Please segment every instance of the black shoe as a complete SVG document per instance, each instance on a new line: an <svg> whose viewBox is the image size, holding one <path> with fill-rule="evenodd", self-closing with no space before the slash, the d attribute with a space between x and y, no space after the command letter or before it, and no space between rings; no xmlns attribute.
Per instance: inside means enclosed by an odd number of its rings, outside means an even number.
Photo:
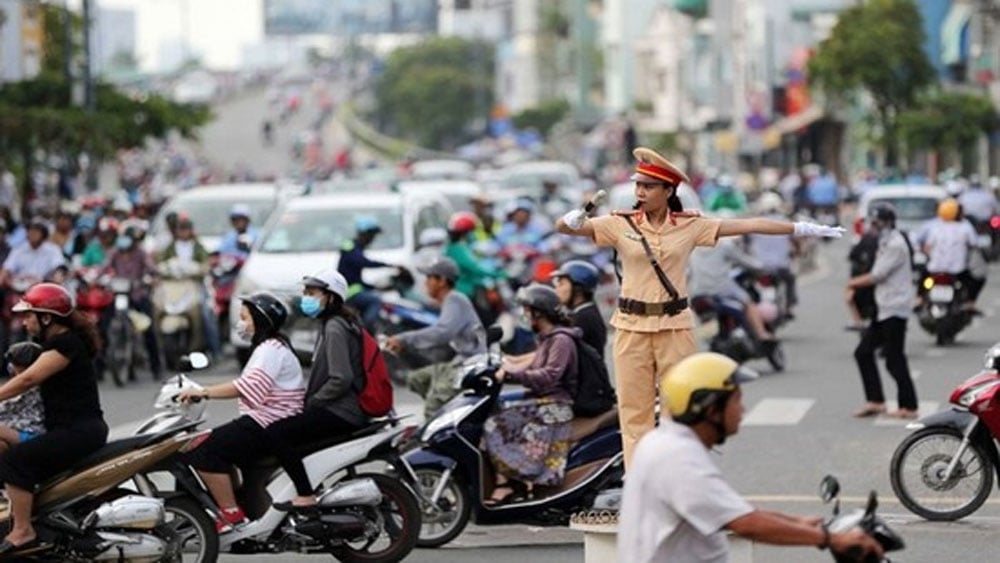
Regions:
<svg viewBox="0 0 1000 563"><path fill-rule="evenodd" d="M311 514L319 513L319 508L318 504L316 505L301 506L293 505L291 501L282 501L284 502L273 503L272 505L275 509L280 511L306 515Z"/></svg>

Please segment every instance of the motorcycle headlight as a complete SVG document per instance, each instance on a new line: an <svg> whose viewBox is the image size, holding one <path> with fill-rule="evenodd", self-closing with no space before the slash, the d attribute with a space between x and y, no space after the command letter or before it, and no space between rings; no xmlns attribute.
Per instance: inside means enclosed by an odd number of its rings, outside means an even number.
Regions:
<svg viewBox="0 0 1000 563"><path fill-rule="evenodd" d="M476 404L467 404L453 409L446 412L428 422L421 435L421 441L426 442L435 434L440 431L455 425L468 415L471 411L475 409Z"/></svg>
<svg viewBox="0 0 1000 563"><path fill-rule="evenodd" d="M1000 342L992 346L986 353L984 357L984 368L991 370L995 370L1000 369Z"/></svg>
<svg viewBox="0 0 1000 563"><path fill-rule="evenodd" d="M976 385L965 391L959 398L957 402L960 406L967 408L983 393L1000 383L995 380L990 380Z"/></svg>

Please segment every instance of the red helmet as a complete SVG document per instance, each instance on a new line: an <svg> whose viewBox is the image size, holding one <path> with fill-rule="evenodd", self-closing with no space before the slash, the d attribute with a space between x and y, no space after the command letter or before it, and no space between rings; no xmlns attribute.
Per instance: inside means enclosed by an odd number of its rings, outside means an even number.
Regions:
<svg viewBox="0 0 1000 563"><path fill-rule="evenodd" d="M19 302L12 307L13 312L26 312L47 313L66 318L75 308L74 299L67 289L55 283L39 283L29 288L23 295Z"/></svg>
<svg viewBox="0 0 1000 563"><path fill-rule="evenodd" d="M473 231L476 228L478 221L477 217L472 213L467 211L454 213L449 219L447 226L447 230L452 233L463 234Z"/></svg>

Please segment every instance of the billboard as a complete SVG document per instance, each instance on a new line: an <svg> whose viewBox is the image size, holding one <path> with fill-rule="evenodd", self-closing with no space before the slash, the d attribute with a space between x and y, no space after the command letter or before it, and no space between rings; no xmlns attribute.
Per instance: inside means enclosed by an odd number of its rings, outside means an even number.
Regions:
<svg viewBox="0 0 1000 563"><path fill-rule="evenodd" d="M270 36L281 35L323 34L345 36L380 33L434 33L437 28L437 0L264 0L264 14L265 34Z"/></svg>

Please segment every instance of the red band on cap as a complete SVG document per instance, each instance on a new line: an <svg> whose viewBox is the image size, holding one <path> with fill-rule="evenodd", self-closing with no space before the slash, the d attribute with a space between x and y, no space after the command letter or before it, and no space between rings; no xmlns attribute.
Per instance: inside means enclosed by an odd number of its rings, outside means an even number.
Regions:
<svg viewBox="0 0 1000 563"><path fill-rule="evenodd" d="M636 167L636 172L662 180L662 181L674 184L679 184L683 179L679 174L667 168L650 163L640 162Z"/></svg>

